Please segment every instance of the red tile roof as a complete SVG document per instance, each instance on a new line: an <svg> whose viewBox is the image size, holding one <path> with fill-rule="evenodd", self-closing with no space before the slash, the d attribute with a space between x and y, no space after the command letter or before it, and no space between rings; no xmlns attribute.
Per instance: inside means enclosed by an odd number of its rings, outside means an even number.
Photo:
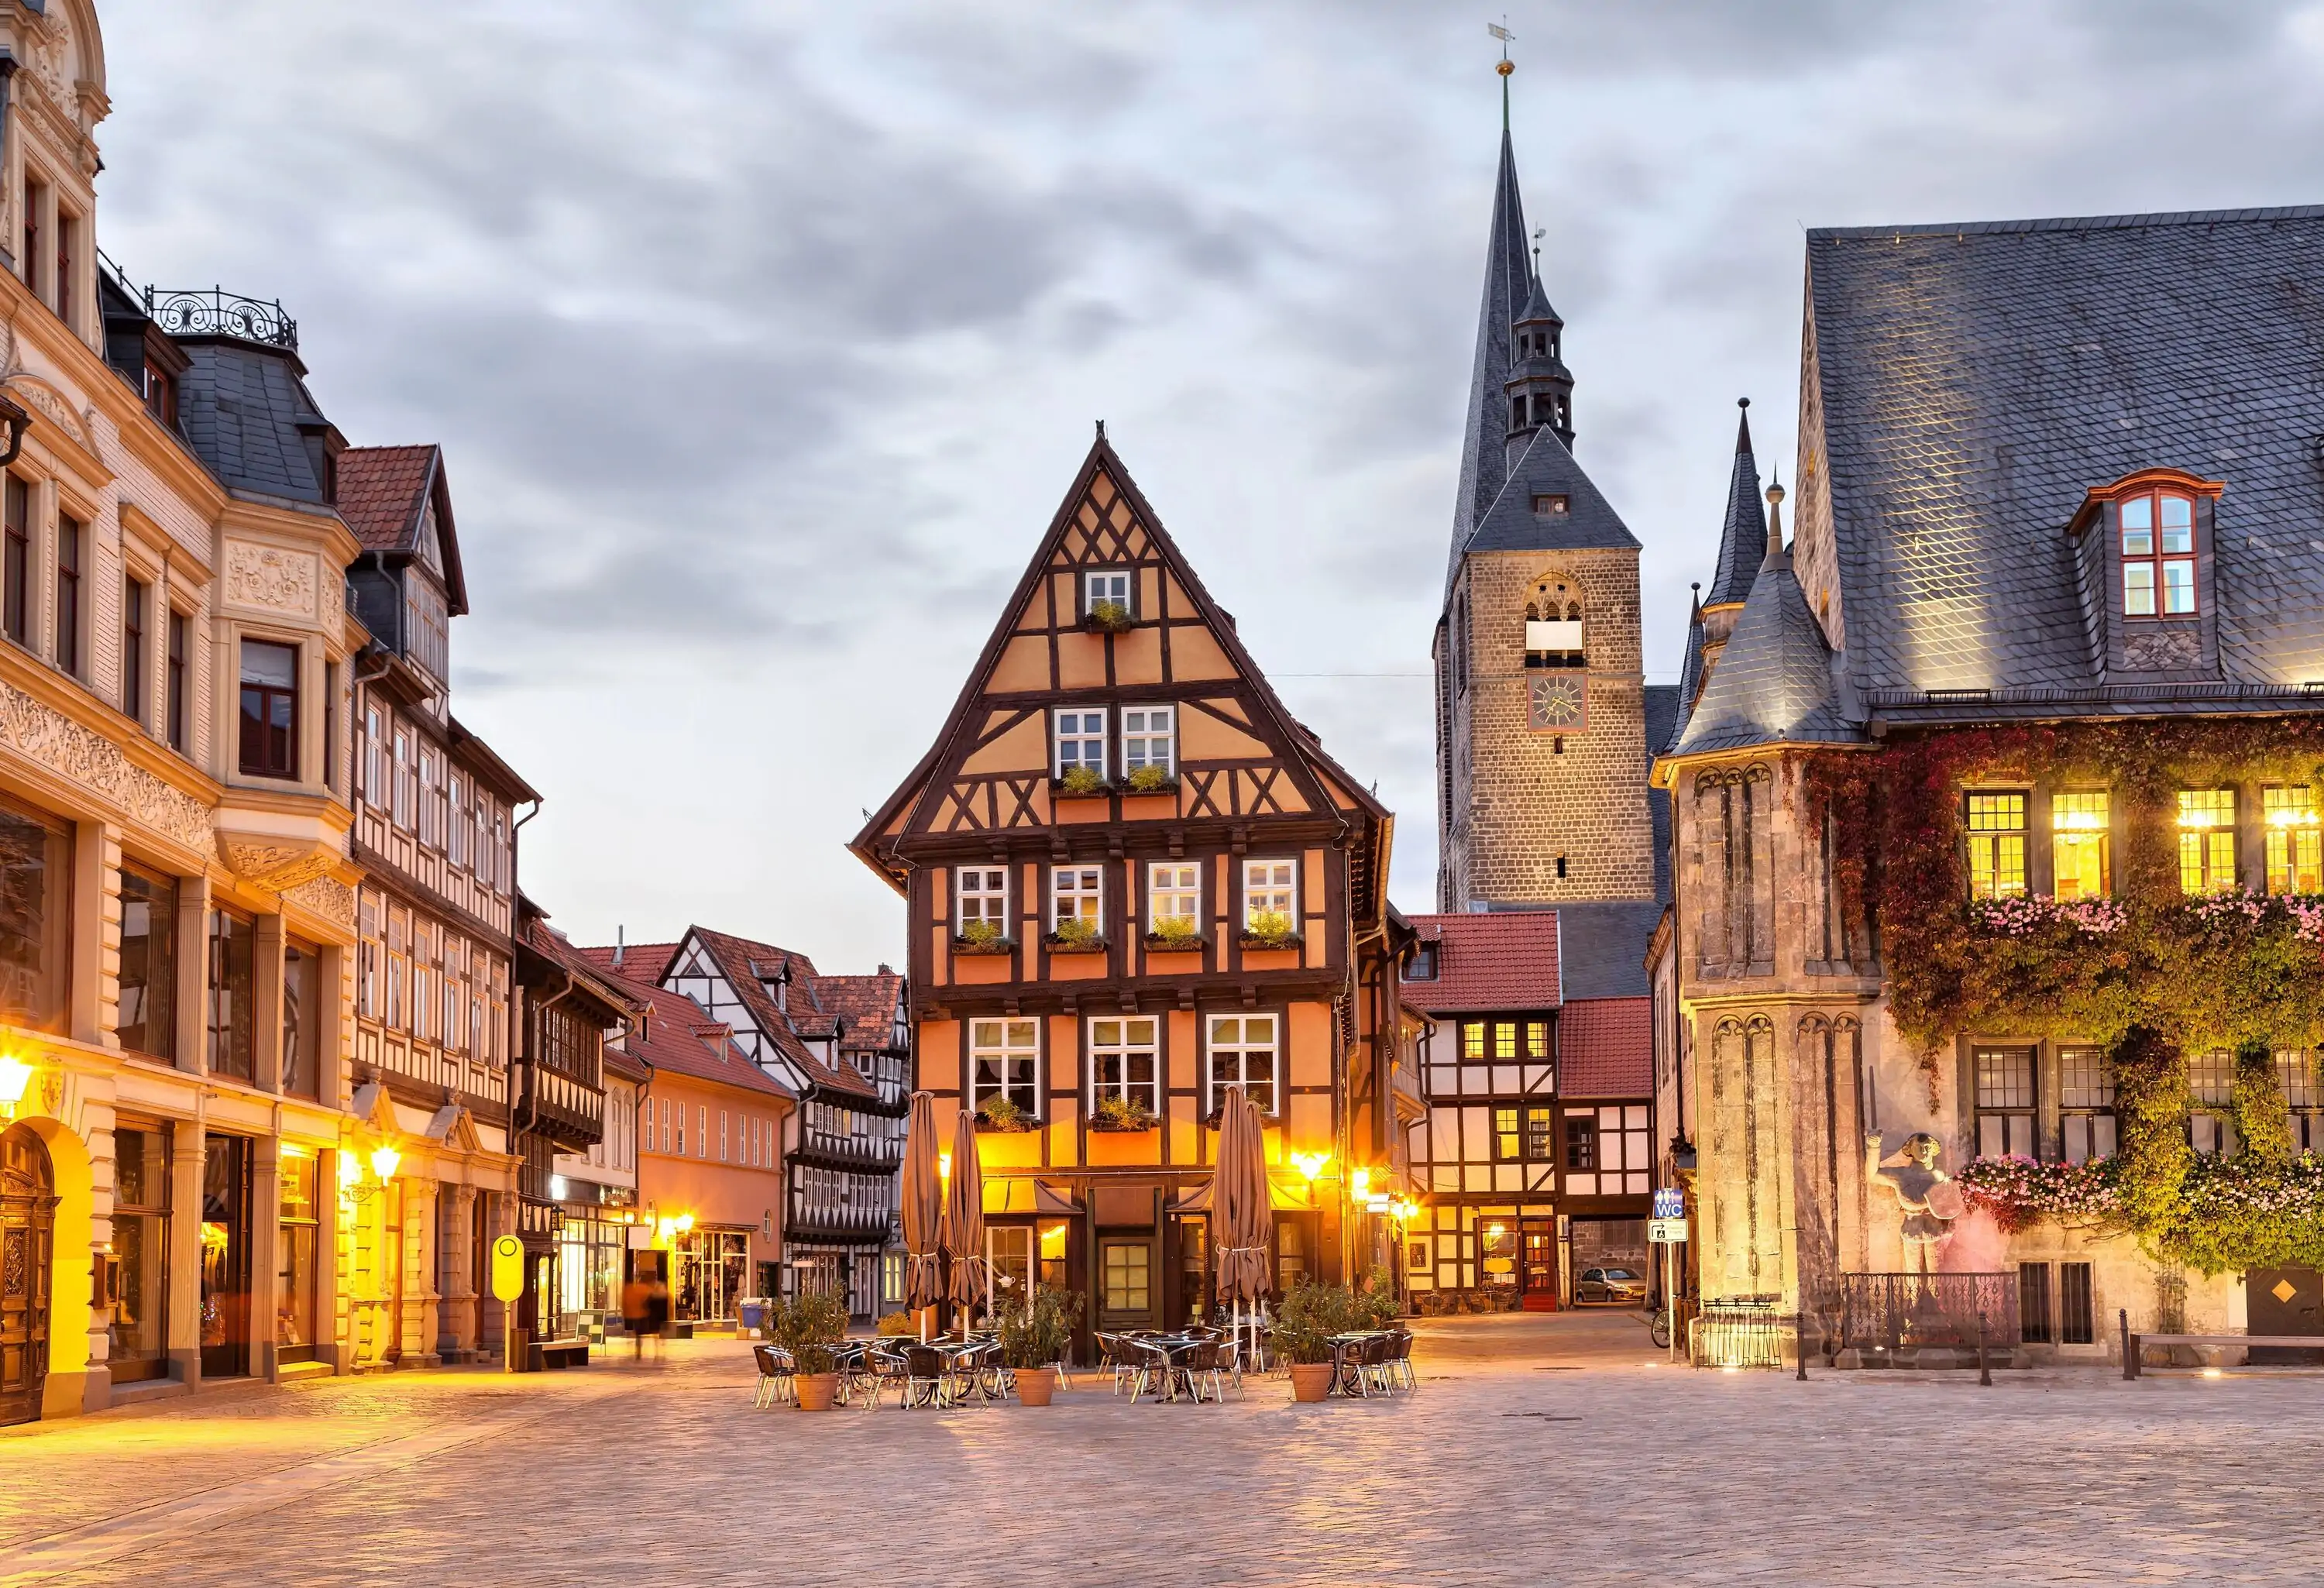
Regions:
<svg viewBox="0 0 2324 1588"><path fill-rule="evenodd" d="M899 1005L903 998L904 976L884 966L879 973L857 975L823 975L816 983L819 1003L845 1024L841 1046L846 1049L883 1048L889 1044Z"/></svg>
<svg viewBox="0 0 2324 1588"><path fill-rule="evenodd" d="M1646 997L1574 1001L1564 1005L1559 1015L1556 1038L1559 1058L1557 1085L1560 1095L1577 1098L1648 1098L1655 1093L1652 1001Z"/></svg>
<svg viewBox="0 0 2324 1588"><path fill-rule="evenodd" d="M1433 980L1401 980L1400 993L1406 1003L1432 1015L1475 1011L1513 1011L1557 1009L1561 1002L1559 923L1554 910L1419 915L1409 919L1424 942L1435 945L1438 975Z"/></svg>
<svg viewBox="0 0 2324 1588"><path fill-rule="evenodd" d="M536 917L526 923L523 938L528 946L587 986L593 986L610 995L616 1005L633 1002L628 992L591 961L586 953L544 920Z"/></svg>
<svg viewBox="0 0 2324 1588"><path fill-rule="evenodd" d="M651 1066L657 1073L672 1073L756 1094L796 1100L790 1089L759 1067L732 1040L728 1026L706 1019L691 1000L608 970L597 973L622 993L644 1007L644 1015L633 1023L622 1051L628 1058Z"/></svg>
<svg viewBox="0 0 2324 1588"><path fill-rule="evenodd" d="M679 946L674 941L664 943L636 943L621 946L576 946L579 952L602 970L613 971L650 985L657 983ZM615 960L617 951L620 956L618 965Z"/></svg>
<svg viewBox="0 0 2324 1588"><path fill-rule="evenodd" d="M420 517L420 497L431 474L438 448L429 444L345 448L337 462L337 512L366 549L385 551L410 550Z"/></svg>

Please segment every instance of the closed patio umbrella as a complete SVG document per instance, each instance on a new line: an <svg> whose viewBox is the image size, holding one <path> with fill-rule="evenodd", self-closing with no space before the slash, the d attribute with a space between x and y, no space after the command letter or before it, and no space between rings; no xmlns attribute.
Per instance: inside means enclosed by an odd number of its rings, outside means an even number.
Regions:
<svg viewBox="0 0 2324 1588"><path fill-rule="evenodd" d="M983 1255L984 1233L982 1173L973 1115L964 1111L957 1116L954 1136L952 1172L945 1197L942 1243L952 1258L949 1296L971 1312L982 1294L991 1310L989 1265Z"/></svg>
<svg viewBox="0 0 2324 1588"><path fill-rule="evenodd" d="M1212 1201L1217 1297L1233 1306L1238 1356L1241 1353L1243 1304L1256 1304L1268 1289L1270 1278L1268 1258L1272 1217L1264 1154L1263 1127L1259 1110L1240 1086L1227 1088L1222 1107Z"/></svg>
<svg viewBox="0 0 2324 1588"><path fill-rule="evenodd" d="M944 1204L931 1094L920 1090L912 1094L908 1111L906 1150L900 1175L900 1214L906 1252L906 1305L915 1310L935 1306L944 1295L940 1240Z"/></svg>

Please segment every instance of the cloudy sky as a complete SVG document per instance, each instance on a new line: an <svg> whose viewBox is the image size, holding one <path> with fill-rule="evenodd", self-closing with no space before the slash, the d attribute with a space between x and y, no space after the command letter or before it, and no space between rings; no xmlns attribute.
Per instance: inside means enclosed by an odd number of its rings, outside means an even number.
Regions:
<svg viewBox="0 0 2324 1588"><path fill-rule="evenodd" d="M782 941L839 970L899 956L899 905L843 845L924 750L1102 416L1130 468L1294 707L1399 814L1396 895L1425 908L1434 873L1426 656L1450 518L1499 112L1489 19L1437 0L728 3L615 7L505 0L447 8L318 0L99 0L115 114L103 128L102 243L134 279L279 297L298 319L318 400L356 443L436 440L446 446L475 611L455 627L456 709L550 796L525 836L525 884L578 937L668 937L691 919ZM1709 577L1738 395L1751 395L1761 456L1791 467L1803 226L2324 202L2324 2L2280 0L1574 0L1512 6L1518 169L1577 379L1578 454L1644 542L1650 677L1674 674L1689 580Z"/></svg>

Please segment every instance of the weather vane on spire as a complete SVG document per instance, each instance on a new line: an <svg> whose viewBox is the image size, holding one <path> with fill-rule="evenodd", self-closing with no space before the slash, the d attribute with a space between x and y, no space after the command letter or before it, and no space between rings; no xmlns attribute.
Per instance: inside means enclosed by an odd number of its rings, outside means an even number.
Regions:
<svg viewBox="0 0 2324 1588"><path fill-rule="evenodd" d="M1503 52L1496 69L1502 80L1503 91L1504 131L1508 131L1509 124L1509 106L1508 79L1515 70L1514 63L1509 56L1508 48L1516 36L1506 27L1507 16L1505 13L1501 24L1488 23L1488 32L1500 42Z"/></svg>

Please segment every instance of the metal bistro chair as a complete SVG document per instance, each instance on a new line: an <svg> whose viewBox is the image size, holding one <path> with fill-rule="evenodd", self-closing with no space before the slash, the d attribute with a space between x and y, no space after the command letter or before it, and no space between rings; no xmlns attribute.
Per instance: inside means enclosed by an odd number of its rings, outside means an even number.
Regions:
<svg viewBox="0 0 2324 1588"><path fill-rule="evenodd" d="M1199 1342L1185 1356L1181 1368L1192 1399L1198 1404L1204 1399L1204 1387L1207 1381L1210 1400L1222 1402L1225 1390L1225 1365L1222 1359L1227 1354L1225 1346L1216 1339Z"/></svg>
<svg viewBox="0 0 2324 1588"><path fill-rule="evenodd" d="M793 1365L788 1353L771 1344L757 1344L752 1349L758 1373L753 1402L754 1408L763 1409L779 1402L788 1403L794 1397Z"/></svg>
<svg viewBox="0 0 2324 1588"><path fill-rule="evenodd" d="M948 1408L955 1403L955 1378L952 1365L942 1353L928 1345L915 1343L906 1345L903 1353L905 1366L904 1401L906 1408Z"/></svg>
<svg viewBox="0 0 2324 1588"><path fill-rule="evenodd" d="M876 1410L890 1387L897 1389L899 1403L908 1404L906 1361L900 1351L867 1348L856 1370L844 1383L866 1410Z"/></svg>
<svg viewBox="0 0 2324 1588"><path fill-rule="evenodd" d="M1139 1371L1137 1355L1130 1342L1120 1334L1101 1332L1094 1336L1100 1353L1102 1367L1111 1373L1113 1392L1120 1396L1127 1387L1134 1399Z"/></svg>
<svg viewBox="0 0 2324 1588"><path fill-rule="evenodd" d="M1154 1396L1156 1400L1176 1399L1176 1367L1170 1352L1166 1346L1148 1340L1133 1339L1124 1343L1131 1356L1135 1370L1130 1396L1134 1403L1151 1386L1158 1386Z"/></svg>
<svg viewBox="0 0 2324 1588"><path fill-rule="evenodd" d="M1397 1379L1407 1391L1416 1391L1417 1380L1411 1359L1414 1336L1410 1330L1400 1327L1391 1332L1392 1350L1389 1364Z"/></svg>
<svg viewBox="0 0 2324 1588"><path fill-rule="evenodd" d="M1391 1334L1381 1333L1370 1336L1363 1343L1359 1360L1358 1379L1367 1394L1375 1388L1382 1396L1393 1394L1395 1386L1392 1381L1394 1343Z"/></svg>

